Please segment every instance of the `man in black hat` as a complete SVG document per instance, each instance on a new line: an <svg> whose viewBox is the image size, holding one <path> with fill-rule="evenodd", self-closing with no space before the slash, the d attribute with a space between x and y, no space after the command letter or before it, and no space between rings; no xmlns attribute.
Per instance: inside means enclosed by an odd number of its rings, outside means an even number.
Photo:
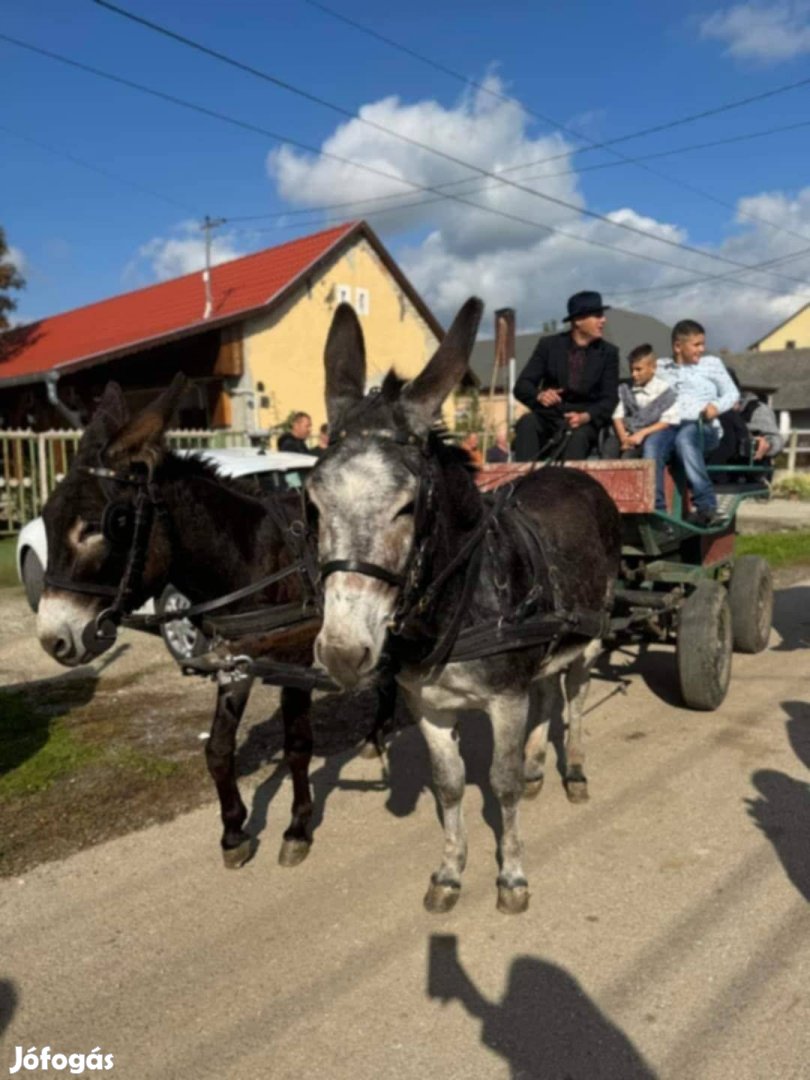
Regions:
<svg viewBox="0 0 810 1080"><path fill-rule="evenodd" d="M568 299L566 320L572 324L569 331L541 338L515 384L514 396L531 410L516 424L515 457L517 461L531 461L554 452L565 439L560 456L565 460L585 460L596 444L599 428L609 425L618 399L618 376L619 356L617 348L603 340L606 307L599 292L583 291Z"/></svg>

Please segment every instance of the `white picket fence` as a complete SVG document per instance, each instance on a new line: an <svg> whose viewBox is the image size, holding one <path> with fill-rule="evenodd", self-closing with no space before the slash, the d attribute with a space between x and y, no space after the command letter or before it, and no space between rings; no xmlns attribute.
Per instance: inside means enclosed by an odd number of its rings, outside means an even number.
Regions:
<svg viewBox="0 0 810 1080"><path fill-rule="evenodd" d="M800 469L810 469L810 430L793 429L790 434L785 449L787 456L787 473L793 473Z"/></svg>
<svg viewBox="0 0 810 1080"><path fill-rule="evenodd" d="M29 430L0 430L0 535L15 533L27 522L40 514L43 506L53 489L65 474L75 454L82 432L61 430L36 433ZM217 448L249 445L249 438L244 431L217 431L189 429L169 432L167 438L171 447L187 449Z"/></svg>

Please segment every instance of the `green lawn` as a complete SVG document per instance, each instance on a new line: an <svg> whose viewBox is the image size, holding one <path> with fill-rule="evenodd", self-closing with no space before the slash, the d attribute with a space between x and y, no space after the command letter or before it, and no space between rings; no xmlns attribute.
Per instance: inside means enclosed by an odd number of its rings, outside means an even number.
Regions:
<svg viewBox="0 0 810 1080"><path fill-rule="evenodd" d="M14 586L20 584L16 570L15 556L16 542L16 536L0 538L0 588Z"/></svg>
<svg viewBox="0 0 810 1080"><path fill-rule="evenodd" d="M774 569L802 563L810 564L810 530L797 530L787 532L763 533L738 537L736 544L736 553L758 555L766 558Z"/></svg>

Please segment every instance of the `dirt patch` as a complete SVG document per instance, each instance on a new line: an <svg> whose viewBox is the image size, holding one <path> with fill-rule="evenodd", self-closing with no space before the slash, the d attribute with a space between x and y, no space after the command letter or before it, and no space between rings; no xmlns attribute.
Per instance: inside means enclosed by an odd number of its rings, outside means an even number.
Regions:
<svg viewBox="0 0 810 1080"><path fill-rule="evenodd" d="M215 698L214 684L201 678L181 676L158 637L122 631L119 645L96 664L66 672L45 655L34 636L34 621L20 590L0 590L0 877L17 875L39 862L59 858L106 839L162 821L214 799L214 790L205 766L203 737L210 728ZM252 789L282 760L283 740L279 690L256 685L241 726L237 752L237 769L246 803L250 809ZM370 694L355 696L319 694L313 704L312 720L316 754L326 757L355 749L371 728L374 699ZM215 845L219 836L214 825L210 842Z"/></svg>

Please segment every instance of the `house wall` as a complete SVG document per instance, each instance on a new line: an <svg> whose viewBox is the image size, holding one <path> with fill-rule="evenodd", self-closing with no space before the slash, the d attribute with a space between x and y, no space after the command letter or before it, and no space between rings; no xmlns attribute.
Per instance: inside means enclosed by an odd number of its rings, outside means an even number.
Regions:
<svg viewBox="0 0 810 1080"><path fill-rule="evenodd" d="M432 331L365 238L359 237L353 246L272 313L246 321L243 325L245 371L239 389L255 389L259 427L266 429L281 424L294 409L310 413L314 432L326 419L324 399L325 382L323 360L325 342L334 311L342 298L341 288L350 290L348 296L359 316L366 343L368 386L378 385L392 365L406 378L419 372L438 344ZM269 407L258 406L262 394L270 397ZM365 309L357 290L366 290Z"/></svg>
<svg viewBox="0 0 810 1080"><path fill-rule="evenodd" d="M784 324L760 341L757 346L757 351L767 351L782 350L788 348L787 342L794 342L794 348L810 348L810 305L807 305Z"/></svg>

